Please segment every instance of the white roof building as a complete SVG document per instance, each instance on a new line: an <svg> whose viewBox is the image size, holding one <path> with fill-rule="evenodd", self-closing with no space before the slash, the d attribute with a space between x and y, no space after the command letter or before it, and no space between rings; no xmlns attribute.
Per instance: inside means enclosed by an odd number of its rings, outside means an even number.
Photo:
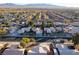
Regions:
<svg viewBox="0 0 79 59"><path fill-rule="evenodd" d="M24 49L7 49L1 54L4 55L24 55Z"/></svg>
<svg viewBox="0 0 79 59"><path fill-rule="evenodd" d="M51 29L49 27L47 30L47 33L51 33Z"/></svg>
<svg viewBox="0 0 79 59"><path fill-rule="evenodd" d="M42 32L43 31L39 28L37 28L35 29L36 33L37 34L41 34Z"/></svg>
<svg viewBox="0 0 79 59"><path fill-rule="evenodd" d="M68 32L71 33L73 33L71 34L78 33L79 31L79 27L72 27L71 31Z"/></svg>
<svg viewBox="0 0 79 59"><path fill-rule="evenodd" d="M75 26L79 26L79 22L75 22L71 23L71 25Z"/></svg>
<svg viewBox="0 0 79 59"><path fill-rule="evenodd" d="M28 55L47 55L47 51L50 51L49 46L50 45L44 44L39 44L39 45L34 47L33 49L28 51Z"/></svg>
<svg viewBox="0 0 79 59"><path fill-rule="evenodd" d="M60 27L56 27L57 32L58 31L62 31L62 28Z"/></svg>
<svg viewBox="0 0 79 59"><path fill-rule="evenodd" d="M64 28L64 31L68 31L68 32L73 34L79 32L79 27L74 27L76 26L69 25L68 27Z"/></svg>
<svg viewBox="0 0 79 59"><path fill-rule="evenodd" d="M50 29L52 32L56 32L55 28L54 27L50 27Z"/></svg>

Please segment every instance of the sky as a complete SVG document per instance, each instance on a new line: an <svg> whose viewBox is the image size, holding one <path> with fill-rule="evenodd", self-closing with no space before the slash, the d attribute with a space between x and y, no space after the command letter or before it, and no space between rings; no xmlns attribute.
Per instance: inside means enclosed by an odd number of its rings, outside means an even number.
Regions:
<svg viewBox="0 0 79 59"><path fill-rule="evenodd" d="M0 0L1 5L3 3L9 3L22 4L29 4L42 3L49 4L62 6L71 7L79 7L79 0Z"/></svg>

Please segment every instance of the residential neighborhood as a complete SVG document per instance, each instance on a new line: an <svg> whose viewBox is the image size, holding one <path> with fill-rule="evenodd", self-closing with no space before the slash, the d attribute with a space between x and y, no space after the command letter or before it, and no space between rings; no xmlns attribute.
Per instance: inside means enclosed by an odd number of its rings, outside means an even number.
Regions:
<svg viewBox="0 0 79 59"><path fill-rule="evenodd" d="M71 9L54 9L38 8L0 8L0 55L79 55L79 24L78 17L79 19L79 14L77 13L79 10Z"/></svg>

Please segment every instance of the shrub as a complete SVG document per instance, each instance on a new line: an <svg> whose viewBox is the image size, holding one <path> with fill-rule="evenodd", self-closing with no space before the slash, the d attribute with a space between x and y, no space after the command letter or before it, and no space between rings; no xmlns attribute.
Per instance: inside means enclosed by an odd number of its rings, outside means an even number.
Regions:
<svg viewBox="0 0 79 59"><path fill-rule="evenodd" d="M21 40L25 43L29 43L30 41L30 39L28 38L24 38Z"/></svg>
<svg viewBox="0 0 79 59"><path fill-rule="evenodd" d="M20 43L20 46L23 48L25 48L27 44L29 44L31 42L35 42L35 40L34 39L30 39L25 37L23 38L22 39Z"/></svg>

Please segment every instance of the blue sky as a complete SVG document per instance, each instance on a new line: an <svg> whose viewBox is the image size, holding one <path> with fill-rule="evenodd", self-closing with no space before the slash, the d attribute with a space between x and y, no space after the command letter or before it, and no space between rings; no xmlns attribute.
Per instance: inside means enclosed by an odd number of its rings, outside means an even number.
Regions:
<svg viewBox="0 0 79 59"><path fill-rule="evenodd" d="M79 7L79 0L0 0L0 3L9 3L22 4L29 4L33 3L31 4L38 3L42 3L51 4L63 6L72 7Z"/></svg>

